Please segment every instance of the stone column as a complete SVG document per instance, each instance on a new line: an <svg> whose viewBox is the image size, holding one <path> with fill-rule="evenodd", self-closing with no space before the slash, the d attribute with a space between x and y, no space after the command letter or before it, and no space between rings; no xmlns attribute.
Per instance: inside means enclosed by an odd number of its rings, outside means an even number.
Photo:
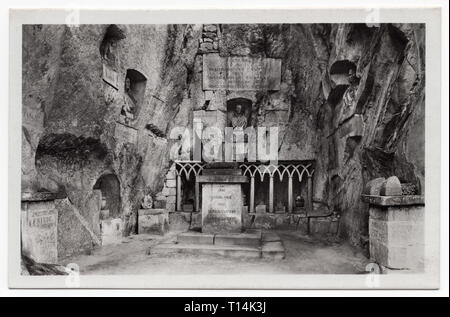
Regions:
<svg viewBox="0 0 450 317"><path fill-rule="evenodd" d="M195 211L199 212L200 210L200 186L198 182L196 180L195 185Z"/></svg>
<svg viewBox="0 0 450 317"><path fill-rule="evenodd" d="M288 181L288 212L291 213L293 212L293 177L291 176L289 176Z"/></svg>
<svg viewBox="0 0 450 317"><path fill-rule="evenodd" d="M272 213L274 212L274 192L273 175L270 175L269 186L269 212Z"/></svg>
<svg viewBox="0 0 450 317"><path fill-rule="evenodd" d="M362 201L369 203L369 232L370 258L383 267L385 272L391 270L403 270L422 271L424 268L424 197L418 195L392 196L362 195Z"/></svg>
<svg viewBox="0 0 450 317"><path fill-rule="evenodd" d="M251 176L250 181L250 201L249 212L254 213L255 211L254 204L255 188L255 183L254 176Z"/></svg>
<svg viewBox="0 0 450 317"><path fill-rule="evenodd" d="M308 174L307 183L307 201L306 199L307 206L307 210L308 214L312 212L313 210L313 201L312 197L313 195L312 180L312 176L309 176Z"/></svg>
<svg viewBox="0 0 450 317"><path fill-rule="evenodd" d="M177 184L176 185L176 211L181 211L182 208L181 207L182 198L181 195L181 177L178 173L176 180Z"/></svg>

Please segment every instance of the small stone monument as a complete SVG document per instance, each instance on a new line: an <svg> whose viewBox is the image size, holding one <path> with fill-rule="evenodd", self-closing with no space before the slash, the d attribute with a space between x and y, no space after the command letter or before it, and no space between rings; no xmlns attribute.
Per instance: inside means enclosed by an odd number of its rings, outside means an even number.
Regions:
<svg viewBox="0 0 450 317"><path fill-rule="evenodd" d="M242 232L242 213L243 201L241 184L248 182L248 177L240 175L240 169L236 168L236 164L215 163L205 167L203 174L197 177L196 181L202 185L202 232L211 233L238 233ZM220 174L217 173L220 168ZM210 174L208 170L212 170Z"/></svg>
<svg viewBox="0 0 450 317"><path fill-rule="evenodd" d="M152 194L147 194L143 197L141 205L142 209L151 209L153 206L153 199L151 195Z"/></svg>

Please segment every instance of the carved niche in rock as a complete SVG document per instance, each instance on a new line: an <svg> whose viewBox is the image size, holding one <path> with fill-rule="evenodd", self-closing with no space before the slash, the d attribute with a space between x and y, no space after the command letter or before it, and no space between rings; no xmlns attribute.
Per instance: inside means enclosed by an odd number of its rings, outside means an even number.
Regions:
<svg viewBox="0 0 450 317"><path fill-rule="evenodd" d="M123 31L116 25L112 24L107 28L103 39L100 46L100 53L103 61L107 64L113 68L117 68L116 67L119 61L119 57L117 53L117 43L126 37Z"/></svg>
<svg viewBox="0 0 450 317"><path fill-rule="evenodd" d="M143 102L144 98L147 79L143 74L136 70L128 68L124 84L123 105L121 111L121 115L125 121L125 123L128 123L136 118L140 107Z"/></svg>
<svg viewBox="0 0 450 317"><path fill-rule="evenodd" d="M110 25L106 30L106 31L100 46L100 53L102 60L102 76L103 80L117 90L118 90L119 86L118 82L119 82L117 70L119 62L119 58L117 50L117 43L121 40L125 38L124 32L119 28L115 25Z"/></svg>

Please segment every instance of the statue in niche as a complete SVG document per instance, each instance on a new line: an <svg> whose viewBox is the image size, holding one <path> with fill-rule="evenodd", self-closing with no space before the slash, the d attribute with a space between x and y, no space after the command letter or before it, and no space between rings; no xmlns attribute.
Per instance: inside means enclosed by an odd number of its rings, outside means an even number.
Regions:
<svg viewBox="0 0 450 317"><path fill-rule="evenodd" d="M236 104L234 110L231 114L230 118L231 126L234 128L240 128L244 129L247 127L248 121L246 114L241 104Z"/></svg>
<svg viewBox="0 0 450 317"><path fill-rule="evenodd" d="M103 60L111 67L115 69L118 64L119 60L117 49L118 42L126 37L123 31L115 25L110 25L107 29L105 33L104 37L100 46L100 53Z"/></svg>
<svg viewBox="0 0 450 317"><path fill-rule="evenodd" d="M350 69L348 75L348 81L350 85L346 91L343 97L344 104L347 106L351 106L352 103L356 96L356 92L358 88L359 80L354 69Z"/></svg>
<svg viewBox="0 0 450 317"><path fill-rule="evenodd" d="M125 89L124 100L124 105L122 106L121 113L125 118L130 119L134 119L134 112L136 103L136 99L134 97L132 93L131 86L131 82L130 78L126 77L125 82Z"/></svg>
<svg viewBox="0 0 450 317"><path fill-rule="evenodd" d="M144 196L141 203L141 208L144 209L149 209L153 208L153 199L150 193Z"/></svg>

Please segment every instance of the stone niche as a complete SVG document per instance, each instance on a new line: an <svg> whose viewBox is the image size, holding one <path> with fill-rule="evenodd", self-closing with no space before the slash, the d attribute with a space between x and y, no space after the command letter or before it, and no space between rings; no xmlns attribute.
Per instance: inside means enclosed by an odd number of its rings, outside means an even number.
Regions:
<svg viewBox="0 0 450 317"><path fill-rule="evenodd" d="M241 127L245 128L251 126L252 105L252 101L246 98L234 98L227 101L227 127Z"/></svg>
<svg viewBox="0 0 450 317"><path fill-rule="evenodd" d="M123 105L121 111L121 115L127 124L137 118L142 104L144 100L145 91L147 79L143 74L136 70L132 69L128 69L126 75L124 85L124 96Z"/></svg>
<svg viewBox="0 0 450 317"><path fill-rule="evenodd" d="M93 188L97 192L99 193L98 197L100 197L100 207L99 222L102 245L115 244L121 242L122 237L123 225L121 216L121 208L120 185L119 181L116 175L112 174L106 174L99 178Z"/></svg>

